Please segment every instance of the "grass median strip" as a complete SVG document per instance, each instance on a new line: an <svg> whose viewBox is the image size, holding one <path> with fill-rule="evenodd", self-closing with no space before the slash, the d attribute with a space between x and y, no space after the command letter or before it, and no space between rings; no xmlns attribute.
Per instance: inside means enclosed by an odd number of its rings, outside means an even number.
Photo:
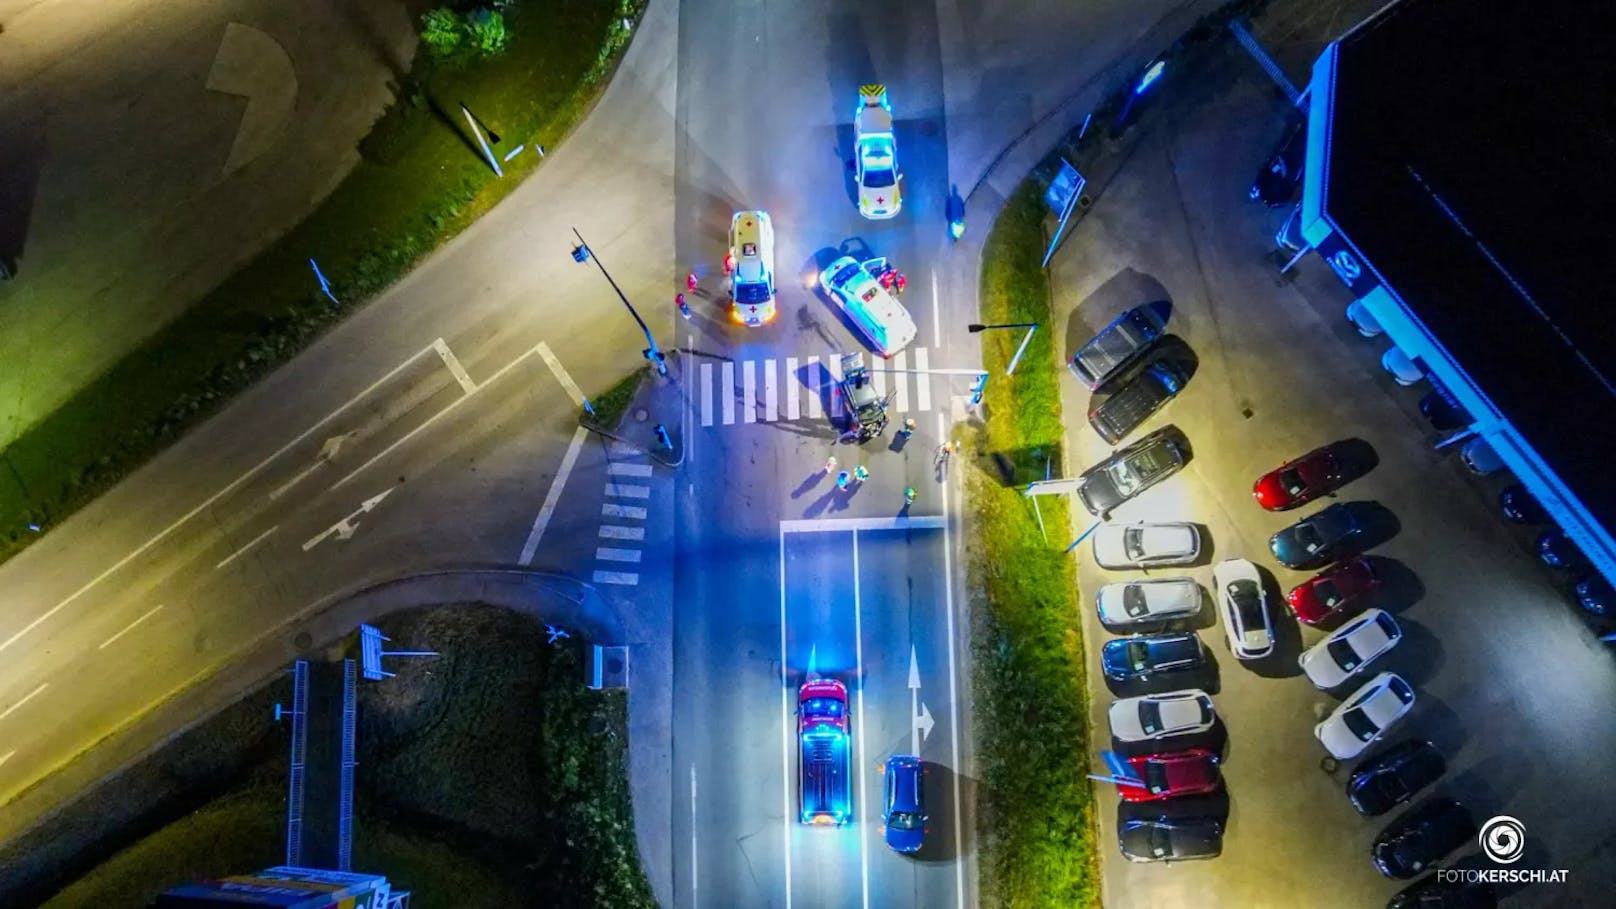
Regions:
<svg viewBox="0 0 1616 909"><path fill-rule="evenodd" d="M983 364L992 377L983 396L988 419L965 441L992 470L967 472L966 499L973 540L968 566L973 602L974 690L979 760L984 791L979 818L983 906L1077 908L1100 905L1094 805L1088 773L1089 750L1083 647L1072 561L1061 549L1071 537L1065 505L1044 506L1042 530L1032 503L1019 492L1026 480L1044 478L1046 460L1060 466L1063 432L1047 279L1041 265L1044 211L1038 187L1028 180L1007 203L987 238L983 255L981 321L985 323L1041 323L1013 377L1004 379L1004 370L1021 339L1021 332L983 332Z"/></svg>
<svg viewBox="0 0 1616 909"><path fill-rule="evenodd" d="M501 55L481 60L418 57L394 104L360 144L363 160L313 213L187 311L0 452L0 559L11 557L47 529L97 497L389 285L509 194L542 162L534 147L555 145L587 113L630 34L623 23L637 17L646 0L523 0L508 6L509 40ZM466 129L461 103L502 137L492 150L500 158L520 144L526 150L502 165L506 176L496 179ZM334 300L322 293L309 266L311 256L329 280Z"/></svg>

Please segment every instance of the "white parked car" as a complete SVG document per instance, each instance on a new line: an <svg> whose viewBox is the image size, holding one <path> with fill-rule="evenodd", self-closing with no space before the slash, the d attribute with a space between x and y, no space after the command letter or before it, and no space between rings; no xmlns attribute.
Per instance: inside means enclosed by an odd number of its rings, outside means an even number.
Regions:
<svg viewBox="0 0 1616 909"><path fill-rule="evenodd" d="M1353 759L1409 712L1415 700L1415 692L1411 685L1395 673L1383 672L1367 682L1315 727L1314 734L1329 753L1339 760Z"/></svg>
<svg viewBox="0 0 1616 909"><path fill-rule="evenodd" d="M1214 569L1214 582L1222 609L1226 634L1232 651L1237 658L1246 660L1264 658L1273 652L1275 645L1275 632L1263 585L1255 565L1247 559L1231 559L1219 563Z"/></svg>
<svg viewBox="0 0 1616 909"><path fill-rule="evenodd" d="M909 313L877 280L868 268L850 256L843 256L830 264L821 274L820 283L825 292L840 305L849 318L870 341L875 351L883 357L888 358L911 343L916 335L917 329Z"/></svg>
<svg viewBox="0 0 1616 909"><path fill-rule="evenodd" d="M1096 596L1097 610L1101 623L1109 627L1126 628L1135 626L1156 625L1173 620L1191 618L1199 613L1202 597L1202 587L1188 576L1157 579L1146 579L1103 585Z"/></svg>
<svg viewBox="0 0 1616 909"><path fill-rule="evenodd" d="M1112 736L1120 742L1141 742L1206 731L1213 725L1216 715L1211 699L1204 691L1197 688L1115 700L1107 711Z"/></svg>
<svg viewBox="0 0 1616 909"><path fill-rule="evenodd" d="M1140 523L1124 525L1104 525L1095 530L1093 536L1093 551L1097 564L1108 569L1182 565L1193 561L1199 556L1201 543L1198 529L1190 523Z"/></svg>
<svg viewBox="0 0 1616 909"><path fill-rule="evenodd" d="M1300 655L1298 659L1299 665L1313 685L1321 690L1338 687L1364 668L1369 663L1395 646L1401 639L1402 633L1394 618L1383 610L1372 607L1350 622L1346 623Z"/></svg>
<svg viewBox="0 0 1616 909"><path fill-rule="evenodd" d="M901 175L897 163L892 111L884 84L861 85L859 102L854 121L856 153L855 170L860 214L869 219L887 219L896 216L901 208Z"/></svg>

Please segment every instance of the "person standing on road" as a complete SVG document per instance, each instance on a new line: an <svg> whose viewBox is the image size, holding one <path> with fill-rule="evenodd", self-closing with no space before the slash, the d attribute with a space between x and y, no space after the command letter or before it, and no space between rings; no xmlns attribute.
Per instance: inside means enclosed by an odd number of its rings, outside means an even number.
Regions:
<svg viewBox="0 0 1616 909"><path fill-rule="evenodd" d="M894 288L898 294L902 294L906 287L907 281L906 277L902 272L898 272L894 280Z"/></svg>
<svg viewBox="0 0 1616 909"><path fill-rule="evenodd" d="M912 505L915 500L916 495L916 491L914 487L910 486L905 488L904 493L905 505Z"/></svg>
<svg viewBox="0 0 1616 909"><path fill-rule="evenodd" d="M692 317L692 311L686 300L685 293L677 293L675 298L676 304L683 318L689 321Z"/></svg>
<svg viewBox="0 0 1616 909"><path fill-rule="evenodd" d="M836 480L837 488L845 491L850 481L850 474L845 470L838 473Z"/></svg>
<svg viewBox="0 0 1616 909"><path fill-rule="evenodd" d="M838 462L836 457L833 455L828 457L824 464L824 473L829 474L836 470Z"/></svg>
<svg viewBox="0 0 1616 909"><path fill-rule="evenodd" d="M934 466L941 467L945 465L954 451L956 446L955 442L951 440L938 447L934 461Z"/></svg>
<svg viewBox="0 0 1616 909"><path fill-rule="evenodd" d="M687 272L686 283L687 291L693 294L697 291L699 284L698 278L694 271Z"/></svg>

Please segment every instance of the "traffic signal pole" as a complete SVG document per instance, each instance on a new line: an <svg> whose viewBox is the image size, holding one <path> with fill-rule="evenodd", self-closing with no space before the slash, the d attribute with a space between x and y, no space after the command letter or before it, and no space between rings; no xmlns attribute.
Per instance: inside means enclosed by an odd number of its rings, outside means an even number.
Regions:
<svg viewBox="0 0 1616 909"><path fill-rule="evenodd" d="M666 377L668 374L664 355L659 349L649 328L637 311L626 297L576 228L572 231L580 244L571 252L575 261L581 263L588 261L593 261L643 332L649 347L641 353L655 366L659 375Z"/></svg>

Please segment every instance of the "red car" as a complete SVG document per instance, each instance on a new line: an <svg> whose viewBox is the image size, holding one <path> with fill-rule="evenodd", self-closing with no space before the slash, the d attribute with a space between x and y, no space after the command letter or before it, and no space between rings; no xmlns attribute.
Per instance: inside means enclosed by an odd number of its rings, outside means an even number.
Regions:
<svg viewBox="0 0 1616 909"><path fill-rule="evenodd" d="M1118 785L1123 800L1133 802L1150 801L1215 792L1221 784L1218 755L1212 750L1197 748L1177 752L1153 754L1129 758L1128 762L1136 776L1143 782L1143 786Z"/></svg>
<svg viewBox="0 0 1616 909"><path fill-rule="evenodd" d="M1258 479L1253 488L1253 495L1262 508L1272 511L1289 510L1333 491L1345 483L1345 478L1341 465L1328 446L1312 451L1293 461L1289 461Z"/></svg>
<svg viewBox="0 0 1616 909"><path fill-rule="evenodd" d="M1363 603L1382 583L1367 559L1360 557L1339 563L1293 589L1288 596L1289 604L1301 622L1314 625Z"/></svg>

